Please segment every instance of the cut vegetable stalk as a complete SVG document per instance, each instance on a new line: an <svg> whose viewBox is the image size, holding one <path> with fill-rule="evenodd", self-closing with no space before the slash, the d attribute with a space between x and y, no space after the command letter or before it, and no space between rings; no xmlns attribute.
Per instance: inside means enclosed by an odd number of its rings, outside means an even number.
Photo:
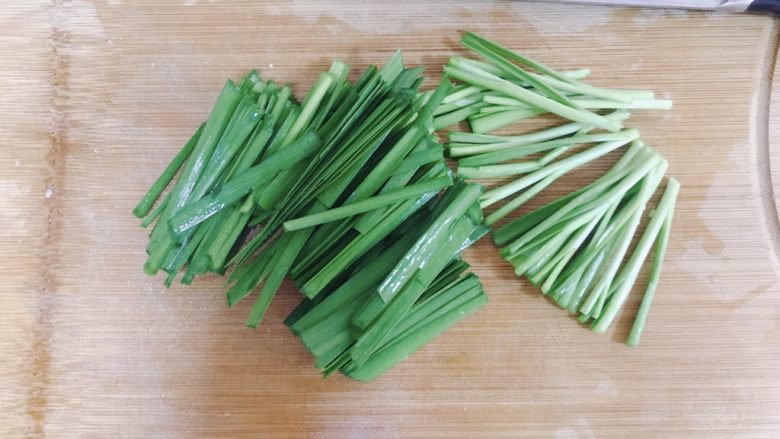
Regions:
<svg viewBox="0 0 780 439"><path fill-rule="evenodd" d="M176 184L171 191L171 198L162 212L152 233L147 248L148 258L143 269L149 274L155 274L166 260L170 251L175 247L175 240L169 235L168 220L186 204L198 180L232 115L241 97L240 89L232 82L228 80L222 90L194 148L187 160Z"/></svg>
<svg viewBox="0 0 780 439"><path fill-rule="evenodd" d="M673 101L665 99L634 99L630 102L624 102L606 99L586 98L576 97L571 99L571 102L580 108L589 109L640 109L663 110L670 110L673 106ZM489 95L483 97L484 102L508 109L529 109L533 107L521 101L515 99ZM491 110L487 110L490 106L486 106L481 109L482 112L491 112Z"/></svg>
<svg viewBox="0 0 780 439"><path fill-rule="evenodd" d="M495 45L486 44L478 39L465 37L460 41L463 45L485 58L492 64L500 69L503 73L516 80L527 83L553 100L570 107L578 107L556 89L551 87L517 66L502 56L501 51L494 51Z"/></svg>
<svg viewBox="0 0 780 439"><path fill-rule="evenodd" d="M472 179L505 177L514 175L523 174L538 170L542 167L538 161L529 161L516 163L481 166L474 167L462 166L458 166L458 173L464 177Z"/></svg>
<svg viewBox="0 0 780 439"><path fill-rule="evenodd" d="M143 218L148 214L154 203L159 197L181 167L192 151L199 140L205 124L201 124L194 134L157 179L149 190L134 208L133 213L136 217Z"/></svg>
<svg viewBox="0 0 780 439"><path fill-rule="evenodd" d="M474 299L429 322L417 330L410 333L403 338L389 345L370 358L361 366L347 368L344 373L351 378L362 381L370 381L418 349L443 332L453 324L469 315L487 302L486 296L482 294Z"/></svg>
<svg viewBox="0 0 780 439"><path fill-rule="evenodd" d="M617 141L624 140L628 138L632 140L638 137L638 132L632 128L614 133L584 134L579 134L538 143L529 144L515 145L510 142L498 151L479 154L461 159L457 164L467 167L471 167L496 164L528 156L537 153L546 151L564 146L570 146L576 144L584 144L600 142Z"/></svg>
<svg viewBox="0 0 780 439"><path fill-rule="evenodd" d="M610 299L603 314L594 324L593 330L602 334L612 322L625 301L636 278L640 268L659 232L666 218L674 207L680 185L675 179L670 179L663 196L657 207L656 212L650 220L645 231L626 265L620 275L619 286Z"/></svg>
<svg viewBox="0 0 780 439"><path fill-rule="evenodd" d="M552 164L516 181L488 191L483 194L481 198L481 204L483 208L491 205L541 180L550 175L560 171L567 172L609 152L625 145L638 137L638 132L635 130L626 130L624 139L603 143Z"/></svg>
<svg viewBox="0 0 780 439"><path fill-rule="evenodd" d="M353 216L408 199L424 195L428 193L434 194L446 187L452 185L452 178L447 175L397 189L369 198L316 214L288 221L284 225L285 230L289 231L312 227L321 224Z"/></svg>
<svg viewBox="0 0 780 439"><path fill-rule="evenodd" d="M295 164L314 153L320 143L319 137L314 132L310 132L283 150L266 158L258 164L245 171L223 186L217 193L207 196L196 202L189 205L174 216L170 221L171 231L176 234L181 234L194 227L224 208L236 202L252 190L270 180L279 172Z"/></svg>
<svg viewBox="0 0 780 439"><path fill-rule="evenodd" d="M655 252L646 289L626 343L630 346L634 347L638 345L644 328L660 277L663 262L668 244L673 216L674 210L673 206L667 214L654 245Z"/></svg>
<svg viewBox="0 0 780 439"><path fill-rule="evenodd" d="M468 156L501 150L511 146L515 146L542 142L575 133L586 126L580 123L575 122L537 131L529 134L517 136L493 136L481 138L479 137L463 136L470 133L466 133L450 132L448 150L450 156L455 157ZM454 146L452 142L463 142L458 146Z"/></svg>
<svg viewBox="0 0 780 439"><path fill-rule="evenodd" d="M539 108L525 108L512 110L502 111L486 114L479 113L468 118L469 124L473 132L482 134L491 132L497 130L513 123L547 113L546 110Z"/></svg>
<svg viewBox="0 0 780 439"><path fill-rule="evenodd" d="M623 126L617 121L612 121L594 113L569 107L525 89L510 82L499 78L490 78L468 72L462 69L448 65L444 67L444 73L453 78L475 85L499 92L522 101L539 108L576 122L580 122L610 131L618 131Z"/></svg>

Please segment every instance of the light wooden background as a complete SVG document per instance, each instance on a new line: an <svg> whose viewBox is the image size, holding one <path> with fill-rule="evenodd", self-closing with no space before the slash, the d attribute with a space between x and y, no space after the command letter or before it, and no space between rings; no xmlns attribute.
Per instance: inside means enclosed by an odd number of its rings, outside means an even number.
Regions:
<svg viewBox="0 0 780 439"><path fill-rule="evenodd" d="M162 6L154 1L3 1L0 16L0 301L0 437L95 438L113 437L408 438L416 437L471 438L780 437L780 287L778 283L778 178L771 179L780 144L780 95L770 94L779 27L770 18L499 2L330 2L224 3L191 0ZM360 384L338 376L324 381L312 366L310 357L280 322L299 298L287 284L256 332L242 327L249 303L228 311L218 279L200 279L193 287L162 290L162 280L141 273L146 235L130 213L135 202L207 113L223 81L259 66L267 76L293 82L299 96L335 56L359 67L384 61L396 48L403 49L410 64L426 64L433 79L448 56L460 52L457 41L462 30L475 30L560 68L591 67L595 84L651 88L676 101L673 112L638 114L631 123L668 158L683 187L665 272L641 347L632 351L623 345L636 300L611 334L600 337L582 328L513 275L486 239L466 254L485 284L491 303L372 384Z"/></svg>

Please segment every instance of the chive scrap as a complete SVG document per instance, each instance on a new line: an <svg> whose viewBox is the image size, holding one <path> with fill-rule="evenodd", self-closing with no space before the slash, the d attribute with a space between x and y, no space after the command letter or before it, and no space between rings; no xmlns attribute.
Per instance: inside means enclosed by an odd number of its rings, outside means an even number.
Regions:
<svg viewBox="0 0 780 439"><path fill-rule="evenodd" d="M345 218L380 208L400 201L429 193L436 193L443 188L452 184L452 178L447 175L419 183L393 190L377 196L352 203L326 211L304 217L288 221L284 223L284 230L289 231L312 227L321 224Z"/></svg>
<svg viewBox="0 0 780 439"><path fill-rule="evenodd" d="M151 234L147 252L149 256L144 266L144 270L150 274L155 274L165 262L169 253L176 245L175 239L170 235L168 227L168 220L189 201L192 192L205 167L207 161L219 141L231 117L241 98L241 90L231 81L227 81L223 88L194 148L183 166L178 180L171 191L171 198L160 215Z"/></svg>
<svg viewBox="0 0 780 439"><path fill-rule="evenodd" d="M655 214L651 218L643 235L619 276L614 281L616 288L610 292L610 301L606 306L604 312L595 323L593 327L594 331L602 333L612 322L628 296L631 287L636 279L642 264L665 222L666 218L670 216L675 204L680 185L676 179L670 179L664 194L659 203Z"/></svg>
<svg viewBox="0 0 780 439"><path fill-rule="evenodd" d="M170 227L175 236L179 236L207 219L216 213L238 201L246 194L268 181L280 171L301 161L313 153L320 143L318 136L314 132L309 132L288 148L268 157L260 163L238 175L231 181L215 192L187 206L169 220Z"/></svg>
<svg viewBox="0 0 780 439"><path fill-rule="evenodd" d="M627 130L621 139L600 143L592 148L580 152L547 166L520 179L485 192L481 198L481 203L483 208L491 205L499 201L524 189L530 185L539 181L550 175L560 172L567 172L575 168L591 161L625 145L638 138L638 132L635 130Z"/></svg>
<svg viewBox="0 0 780 439"><path fill-rule="evenodd" d="M140 218L145 217L151 209L154 203L159 197L181 167L192 151L197 143L203 130L204 125L201 125L192 136L182 149L175 157L136 206L133 211L134 215Z"/></svg>
<svg viewBox="0 0 780 439"><path fill-rule="evenodd" d="M658 235L654 244L655 252L649 276L648 283L633 325L626 343L630 346L637 346L641 337L645 324L659 281L663 262L668 244L673 216L674 210L673 206L667 213ZM655 215L660 213L653 213Z"/></svg>
<svg viewBox="0 0 780 439"><path fill-rule="evenodd" d="M528 90L509 81L496 77L489 77L475 74L456 66L448 65L444 67L444 73L452 78L495 91L525 102L532 106L548 112L553 113L573 121L585 123L610 131L618 131L621 127L620 122L605 119L597 114L565 105L551 99Z"/></svg>

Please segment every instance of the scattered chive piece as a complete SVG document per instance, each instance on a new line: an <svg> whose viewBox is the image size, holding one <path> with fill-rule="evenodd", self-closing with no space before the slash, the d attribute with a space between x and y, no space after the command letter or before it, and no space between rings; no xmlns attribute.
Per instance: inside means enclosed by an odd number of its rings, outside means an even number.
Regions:
<svg viewBox="0 0 780 439"><path fill-rule="evenodd" d="M485 192L482 196L481 203L483 208L491 205L513 194L546 177L559 171L565 172L579 166L625 145L638 137L638 133L634 130L628 130L632 133L627 133L623 139L602 143L594 147L578 153L541 169L527 176L516 181L494 189Z"/></svg>
<svg viewBox="0 0 780 439"><path fill-rule="evenodd" d="M493 178L528 173L539 169L541 165L535 161L517 163L479 166L458 166L458 173L464 177L473 179L486 178Z"/></svg>
<svg viewBox="0 0 780 439"><path fill-rule="evenodd" d="M165 208L170 199L169 195L164 198L164 200L150 213L146 214L141 223L142 228L147 228L151 224L157 219Z"/></svg>
<svg viewBox="0 0 780 439"><path fill-rule="evenodd" d="M203 130L203 123L196 131L182 149L165 169L149 190L134 208L133 213L136 217L143 218L148 214L155 202L187 159L197 143Z"/></svg>
<svg viewBox="0 0 780 439"><path fill-rule="evenodd" d="M660 278L663 262L668 244L673 216L674 207L667 214L654 245L655 247L655 252L650 272L647 286L633 325L626 344L633 347L638 346L645 324Z"/></svg>
<svg viewBox="0 0 780 439"><path fill-rule="evenodd" d="M475 34L467 35L460 41L464 46L487 59L502 72L519 81L528 83L534 88L540 91L552 99L564 105L576 108L578 107L570 100L556 89L539 80L503 57L502 55L508 52L501 47L479 38Z"/></svg>
<svg viewBox="0 0 780 439"><path fill-rule="evenodd" d="M168 220L187 203L207 161L219 141L231 117L241 98L241 90L233 82L228 80L222 90L194 148L183 167L178 180L171 191L171 198L161 213L152 233L147 248L148 258L143 269L149 274L155 274L165 262L169 254L176 245L175 239L170 235L168 227Z"/></svg>
<svg viewBox="0 0 780 439"><path fill-rule="evenodd" d="M172 232L177 235L184 233L226 207L236 202L252 190L260 186L271 179L277 173L297 163L313 153L321 141L315 133L310 132L287 148L266 158L259 164L247 170L220 188L218 192L207 196L196 202L191 204L171 218L169 222Z"/></svg>
<svg viewBox="0 0 780 439"><path fill-rule="evenodd" d="M445 74L453 78L502 93L506 95L520 100L540 109L553 113L570 120L595 126L610 131L618 131L622 125L616 121L611 121L589 111L576 109L562 104L523 88L510 82L497 77L493 78L471 73L458 67L447 65L444 69Z"/></svg>
<svg viewBox="0 0 780 439"><path fill-rule="evenodd" d="M630 102L615 101L607 99L581 98L572 98L571 102L579 107L589 109L639 109L670 110L673 105L672 100L660 99L634 99ZM523 102L518 100L496 96L487 95L482 98L484 102L508 109L531 108ZM484 112L487 107L483 107L481 111Z"/></svg>
<svg viewBox="0 0 780 439"><path fill-rule="evenodd" d="M662 227L666 218L674 207L680 184L674 179L670 179L663 196L659 203L655 214L650 220L643 235L621 273L622 281L606 306L604 313L596 321L592 329L602 334L614 319L618 311L624 303L637 276L640 268L658 234ZM615 280L620 282L619 278Z"/></svg>
<svg viewBox="0 0 780 439"><path fill-rule="evenodd" d="M507 146L498 151L484 153L475 155L459 160L458 164L464 166L479 166L496 164L528 156L537 153L563 146L569 146L575 144L585 144L599 142L617 141L628 139L632 140L638 136L638 131L631 129L613 133L583 134L577 134L570 136L538 143L513 146L511 143Z"/></svg>
<svg viewBox="0 0 780 439"><path fill-rule="evenodd" d="M429 193L436 193L441 189L452 184L452 180L450 176L443 176L408 186L389 191L381 195L359 201L326 211L285 222L284 227L286 231L290 231L307 228L366 212L411 198Z"/></svg>

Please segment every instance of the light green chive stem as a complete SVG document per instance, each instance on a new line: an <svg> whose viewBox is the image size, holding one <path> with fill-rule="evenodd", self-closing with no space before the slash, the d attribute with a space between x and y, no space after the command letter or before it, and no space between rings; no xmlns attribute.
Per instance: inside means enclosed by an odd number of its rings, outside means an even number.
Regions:
<svg viewBox="0 0 780 439"><path fill-rule="evenodd" d="M638 346L646 321L660 278L663 263L668 245L672 221L673 219L674 207L668 212L655 243L655 253L646 289L629 336L626 344L633 347Z"/></svg>
<svg viewBox="0 0 780 439"><path fill-rule="evenodd" d="M376 196L308 216L291 220L284 223L284 229L290 231L302 229L353 216L431 192L437 192L441 189L452 185L452 178L447 175L407 186L398 188Z"/></svg>
<svg viewBox="0 0 780 439"><path fill-rule="evenodd" d="M444 66L445 73L453 78L496 91L500 92L570 120L587 124L610 131L619 131L623 125L619 122L610 120L591 112L575 109L562 104L516 85L506 80L496 79L472 73L456 67Z"/></svg>
<svg viewBox="0 0 780 439"><path fill-rule="evenodd" d="M625 139L603 143L554 163L514 182L499 187L484 193L480 202L483 208L491 205L507 197L552 174L562 170L566 172L592 160L606 154L611 151L621 147L639 137L638 130L630 129L625 131L626 135Z"/></svg>
<svg viewBox="0 0 780 439"><path fill-rule="evenodd" d="M603 333L612 322L625 301L638 274L642 264L658 234L668 214L674 207L680 186L679 182L675 179L670 179L666 189L653 216L650 220L645 231L625 267L626 274L619 288L610 299L603 314L596 322L593 328L597 333Z"/></svg>

